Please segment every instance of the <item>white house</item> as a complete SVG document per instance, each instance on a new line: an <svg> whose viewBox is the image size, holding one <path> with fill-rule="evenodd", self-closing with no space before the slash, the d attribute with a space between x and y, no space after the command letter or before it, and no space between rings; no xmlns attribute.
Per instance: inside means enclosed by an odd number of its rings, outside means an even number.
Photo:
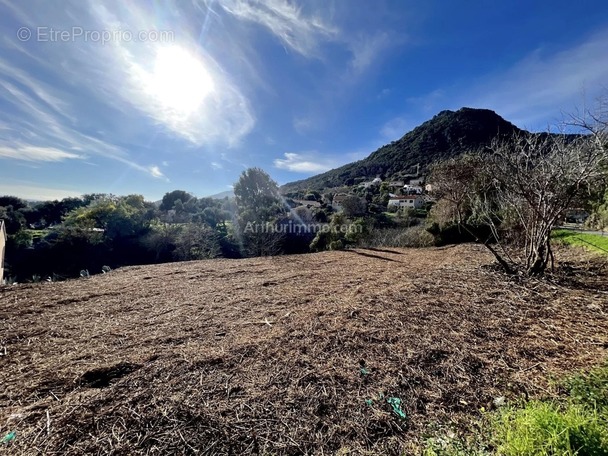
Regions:
<svg viewBox="0 0 608 456"><path fill-rule="evenodd" d="M378 177L377 177L371 181L367 182L362 182L364 183L359 184L359 187L367 188L371 187L380 186L382 183L382 179Z"/></svg>
<svg viewBox="0 0 608 456"><path fill-rule="evenodd" d="M417 186L409 184L407 184L403 186L403 192L407 194L421 194L423 193L423 189L421 186Z"/></svg>
<svg viewBox="0 0 608 456"><path fill-rule="evenodd" d="M405 195L407 196L402 196L390 198L388 203L388 207L409 208L418 209L424 207L425 203L425 199L420 195Z"/></svg>
<svg viewBox="0 0 608 456"><path fill-rule="evenodd" d="M6 233L4 221L0 219L0 284L2 284L4 279L4 259L5 255L6 237Z"/></svg>

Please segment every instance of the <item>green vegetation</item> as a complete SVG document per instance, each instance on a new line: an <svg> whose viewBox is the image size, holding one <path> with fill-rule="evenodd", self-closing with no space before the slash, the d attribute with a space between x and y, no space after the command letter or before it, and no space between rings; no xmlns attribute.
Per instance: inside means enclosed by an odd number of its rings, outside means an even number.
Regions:
<svg viewBox="0 0 608 456"><path fill-rule="evenodd" d="M571 230L555 230L552 234L553 239L567 245L580 246L592 251L603 254L608 255L608 235L604 236L579 232Z"/></svg>
<svg viewBox="0 0 608 456"><path fill-rule="evenodd" d="M519 405L506 406L485 416L480 426L481 431L477 435L465 442L461 439L437 437L429 440L425 452L426 456L455 456L496 454L506 456L608 456L608 364L592 370L588 373L576 375L567 379L558 385L563 395L557 398L544 400L535 400Z"/></svg>
<svg viewBox="0 0 608 456"><path fill-rule="evenodd" d="M321 190L335 187L356 185L359 179L380 176L397 179L408 173L415 173L419 164L419 171L424 171L431 163L457 156L463 153L477 150L489 144L497 134L509 136L521 130L492 111L484 109L463 108L455 112L446 110L441 112L428 121L415 128L398 140L383 146L364 159L306 179L283 185L283 190L289 192L307 189Z"/></svg>

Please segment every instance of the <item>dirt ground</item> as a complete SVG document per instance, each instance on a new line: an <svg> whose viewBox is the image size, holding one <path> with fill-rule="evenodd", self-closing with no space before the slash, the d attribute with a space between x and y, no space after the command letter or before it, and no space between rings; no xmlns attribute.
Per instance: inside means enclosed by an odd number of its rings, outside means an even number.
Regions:
<svg viewBox="0 0 608 456"><path fill-rule="evenodd" d="M548 393L551 378L608 359L608 270L603 263L585 261L567 252L560 276L548 281L508 279L488 266L493 260L481 246L468 245L433 249L359 250L244 260L219 260L121 268L102 275L59 283L24 284L0 289L0 438L15 431L13 441L0 444L0 453L20 455L143 454L413 454L427 435L444 430L459 433L485 409L492 409L494 399L503 395L509 400Z"/></svg>

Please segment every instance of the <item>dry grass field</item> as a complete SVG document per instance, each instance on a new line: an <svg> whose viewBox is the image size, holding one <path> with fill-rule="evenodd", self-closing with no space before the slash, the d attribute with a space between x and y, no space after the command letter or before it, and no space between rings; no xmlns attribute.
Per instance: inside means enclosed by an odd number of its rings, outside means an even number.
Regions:
<svg viewBox="0 0 608 456"><path fill-rule="evenodd" d="M491 268L492 258L478 245L426 249L359 250L244 260L216 260L121 268L104 275L58 283L24 284L0 289L0 438L14 430L15 439L0 445L0 453L16 455L147 454L268 454L415 454L425 435L446 428L458 433L484 409L491 409L495 397L537 396L547 390L550 378L604 361L608 355L608 273L602 264L572 257L555 279L539 281L506 278Z"/></svg>

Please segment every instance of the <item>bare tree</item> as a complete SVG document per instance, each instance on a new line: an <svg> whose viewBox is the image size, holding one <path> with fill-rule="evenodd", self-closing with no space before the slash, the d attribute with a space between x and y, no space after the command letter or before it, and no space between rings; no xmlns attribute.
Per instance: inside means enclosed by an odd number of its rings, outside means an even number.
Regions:
<svg viewBox="0 0 608 456"><path fill-rule="evenodd" d="M601 176L606 160L606 148L602 133L598 131L594 134L583 135L547 134L521 134L509 140L500 139L492 142L482 171L486 178L477 181L479 185L471 194L474 215L491 227L498 249L485 242L499 262L510 272L521 269L528 275L542 274L549 264L553 265L553 255L551 245L551 232L564 212L575 200L589 193L591 188ZM521 233L518 238L513 233Z"/></svg>

